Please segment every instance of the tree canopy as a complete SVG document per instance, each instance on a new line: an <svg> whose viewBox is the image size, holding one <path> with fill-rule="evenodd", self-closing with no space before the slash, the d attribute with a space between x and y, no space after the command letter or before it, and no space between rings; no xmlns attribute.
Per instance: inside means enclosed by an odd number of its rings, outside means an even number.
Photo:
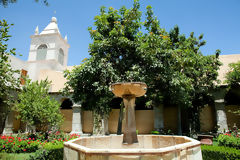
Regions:
<svg viewBox="0 0 240 160"><path fill-rule="evenodd" d="M237 61L239 62L229 64L230 70L226 75L226 80L225 82L231 86L240 86L240 61Z"/></svg>
<svg viewBox="0 0 240 160"><path fill-rule="evenodd" d="M74 101L80 102L89 109L99 111L97 112L108 114L111 108L109 104L113 98L113 94L108 89L111 84L116 82L137 81L145 82L148 86L147 96L146 101L148 106L158 103L172 103L187 108L196 108L198 112L198 107L205 103L209 88L213 87L217 79L217 71L220 65L218 57L220 51L216 51L216 55L208 56L204 56L199 49L207 42L202 40L203 34L196 38L193 32L188 37L180 33L178 25L168 32L160 26L159 20L154 15L151 6L147 7L146 17L144 22L142 22L142 15L139 10L140 6L139 2L136 0L130 10L123 7L118 10L110 7L107 12L104 6L100 10L100 14L95 17L94 27L89 27L89 31L93 42L89 46L89 52L91 56L78 66L71 72L66 70L65 75L68 80L65 88L72 92Z"/></svg>
<svg viewBox="0 0 240 160"><path fill-rule="evenodd" d="M15 55L15 49L9 49L8 46L7 42L11 36L8 34L10 25L4 20L0 20L0 118L0 132L2 132L4 125L6 117L10 108L14 102L14 93L19 89L19 85L20 81L19 80L16 76L19 71L17 70L12 69L10 63L10 57L11 55Z"/></svg>

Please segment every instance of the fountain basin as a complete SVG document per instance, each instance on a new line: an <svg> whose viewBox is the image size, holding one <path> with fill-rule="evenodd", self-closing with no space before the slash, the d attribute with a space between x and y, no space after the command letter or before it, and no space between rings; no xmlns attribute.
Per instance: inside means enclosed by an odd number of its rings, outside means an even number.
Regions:
<svg viewBox="0 0 240 160"><path fill-rule="evenodd" d="M129 82L125 83L115 83L111 85L111 90L114 94L115 96L119 97L123 97L125 95L134 95L135 97L139 97L143 96L146 92L147 88L147 85L145 83L141 82Z"/></svg>
<svg viewBox="0 0 240 160"><path fill-rule="evenodd" d="M201 147L200 142L191 138L183 136L174 136L152 135L138 135L139 143L129 144L122 144L123 136L121 135L119 136L115 135L113 136L91 137L84 137L72 140L64 143L64 159L67 160L141 160L180 160L202 160Z"/></svg>

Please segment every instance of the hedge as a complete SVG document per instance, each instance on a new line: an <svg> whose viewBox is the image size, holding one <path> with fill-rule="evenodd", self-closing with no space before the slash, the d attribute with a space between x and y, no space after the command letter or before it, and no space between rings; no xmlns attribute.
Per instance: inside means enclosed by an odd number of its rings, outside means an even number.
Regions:
<svg viewBox="0 0 240 160"><path fill-rule="evenodd" d="M63 148L64 148L62 143L57 144L53 144L50 142L46 144L45 144L43 148L35 152L36 153L32 156L30 156L30 160L58 160L63 159Z"/></svg>
<svg viewBox="0 0 240 160"><path fill-rule="evenodd" d="M211 146L203 145L201 146L202 152L203 160L240 160L240 150L233 148L221 146Z"/></svg>

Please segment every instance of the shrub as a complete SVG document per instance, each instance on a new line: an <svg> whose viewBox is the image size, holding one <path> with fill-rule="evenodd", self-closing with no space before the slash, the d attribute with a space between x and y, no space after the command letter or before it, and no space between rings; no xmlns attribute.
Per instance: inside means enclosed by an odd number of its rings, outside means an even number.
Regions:
<svg viewBox="0 0 240 160"><path fill-rule="evenodd" d="M203 160L235 160L240 159L240 150L234 149L236 148L232 148L221 146L213 146L203 145L201 146L202 152Z"/></svg>
<svg viewBox="0 0 240 160"><path fill-rule="evenodd" d="M226 134L220 134L217 139L217 140L219 144L219 146L234 147L232 148L240 149L240 138L239 138L237 134L237 136L233 136L233 135L229 133L224 133Z"/></svg>
<svg viewBox="0 0 240 160"><path fill-rule="evenodd" d="M18 118L20 118L22 122L26 122L28 126L31 127L31 132L35 131L33 126L34 126L42 130L42 131L46 131L48 127L59 127L60 125L63 121L63 117L59 110L60 104L55 99L51 98L49 94L50 82L46 80L41 80L40 82L36 81L37 82L32 82L29 80L27 80L21 91L18 95L18 100L15 105L14 109L19 113Z"/></svg>
<svg viewBox="0 0 240 160"><path fill-rule="evenodd" d="M49 142L44 145L43 144L43 148L35 152L35 154L28 159L32 160L52 160L63 159L63 143L59 142L54 143L50 142Z"/></svg>
<svg viewBox="0 0 240 160"><path fill-rule="evenodd" d="M43 149L39 149L41 150L37 150L34 154L35 155L30 155L28 160L47 160L48 158L48 153L49 155L48 151L47 151Z"/></svg>

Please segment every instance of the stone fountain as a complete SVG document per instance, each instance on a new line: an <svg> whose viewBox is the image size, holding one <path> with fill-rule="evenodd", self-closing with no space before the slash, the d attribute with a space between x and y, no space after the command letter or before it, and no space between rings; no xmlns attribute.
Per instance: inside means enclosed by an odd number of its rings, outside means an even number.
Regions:
<svg viewBox="0 0 240 160"><path fill-rule="evenodd" d="M138 135L138 137L136 133L135 110L135 101L136 97L143 96L146 92L147 86L145 83L137 82L131 82L127 83L116 83L111 85L111 89L115 96L123 98L125 109L125 113L126 123L124 133L124 135L117 135L94 137L84 137L72 140L64 143L64 159L67 160L202 160L201 147L200 142L191 138L184 136L173 136L169 135L165 136L161 135Z"/></svg>
<svg viewBox="0 0 240 160"><path fill-rule="evenodd" d="M144 95L145 94L147 89L147 85L144 83L139 82L135 82L133 83L116 83L112 85L111 86L111 90L114 94L115 96L123 98L124 105L126 110L126 125L123 138L123 143L129 144L138 143L138 141L136 131L135 112L135 101L136 97L140 97Z"/></svg>

